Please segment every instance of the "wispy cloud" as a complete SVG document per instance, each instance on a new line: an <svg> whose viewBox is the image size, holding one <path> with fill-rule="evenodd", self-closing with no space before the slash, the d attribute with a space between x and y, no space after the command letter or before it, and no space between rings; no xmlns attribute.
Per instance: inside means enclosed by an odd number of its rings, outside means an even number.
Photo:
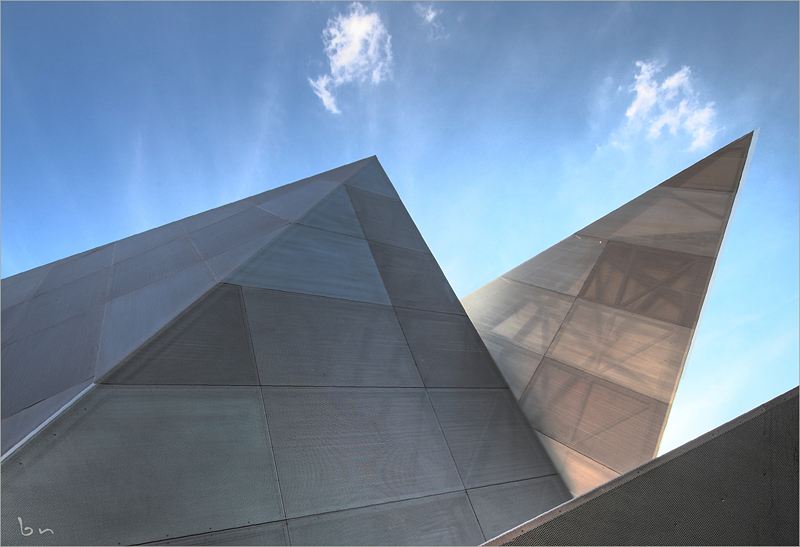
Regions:
<svg viewBox="0 0 800 547"><path fill-rule="evenodd" d="M697 93L692 88L690 67L685 66L659 83L657 75L663 70L665 64L653 61L636 61L639 71L635 76L635 82L629 89L636 95L626 112L628 130L636 132L644 130L648 139L657 139L665 129L675 136L680 130L690 135L692 139L690 150L707 147L718 130L714 120L716 114L713 101L702 106Z"/></svg>
<svg viewBox="0 0 800 547"><path fill-rule="evenodd" d="M309 78L309 82L314 92L322 101L326 109L333 113L339 113L333 93L334 89L346 83L355 82L377 84L391 76L392 53L391 48L391 38L377 12L369 12L361 3L355 2L349 6L348 14L340 14L328 21L322 35L323 40L330 65L330 74L324 74L315 80Z"/></svg>
<svg viewBox="0 0 800 547"><path fill-rule="evenodd" d="M414 4L414 10L418 16L422 19L423 25L427 27L429 31L429 35L431 39L447 38L445 33L443 24L437 19L442 12L434 9L432 5Z"/></svg>

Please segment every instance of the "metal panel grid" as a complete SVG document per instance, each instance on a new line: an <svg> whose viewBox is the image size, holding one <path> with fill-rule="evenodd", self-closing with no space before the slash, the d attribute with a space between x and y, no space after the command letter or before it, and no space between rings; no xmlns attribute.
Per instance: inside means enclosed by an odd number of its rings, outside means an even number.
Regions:
<svg viewBox="0 0 800 547"><path fill-rule="evenodd" d="M171 385L258 385L258 376L252 355L239 288L235 286L220 284L210 291L174 320L157 335L134 353L102 381L108 384Z"/></svg>
<svg viewBox="0 0 800 547"><path fill-rule="evenodd" d="M608 243L581 292L581 297L618 308L692 328L696 325L705 292L711 277L714 262L713 258L644 247L613 241Z"/></svg>
<svg viewBox="0 0 800 547"><path fill-rule="evenodd" d="M227 277L244 263L265 247L292 224L287 224L260 236L258 236L206 260L206 264L212 270L219 280L224 281Z"/></svg>
<svg viewBox="0 0 800 547"><path fill-rule="evenodd" d="M535 353L488 334L483 334L482 338L493 359L516 399L520 398L543 357L541 354Z"/></svg>
<svg viewBox="0 0 800 547"><path fill-rule="evenodd" d="M38 287L52 266L52 264L48 264L43 266L2 279L0 283L2 294L2 298L0 298L0 305L4 311L25 301L29 298Z"/></svg>
<svg viewBox="0 0 800 547"><path fill-rule="evenodd" d="M520 401L523 411L535 429L608 467L614 471L622 473L654 457L667 412L668 405L588 374L545 357L540 364L528 388Z"/></svg>
<svg viewBox="0 0 800 547"><path fill-rule="evenodd" d="M752 133L734 142L664 182L660 186L667 187L677 187L691 189L713 190L727 192L735 192L738 187L746 159L752 137Z"/></svg>
<svg viewBox="0 0 800 547"><path fill-rule="evenodd" d="M316 180L297 189L266 201L258 205L259 208L290 221L295 221L326 196L337 186L337 183L324 180Z"/></svg>
<svg viewBox="0 0 800 547"><path fill-rule="evenodd" d="M293 544L298 545L475 545L485 541L466 494L462 491L335 512L289 520L288 525Z"/></svg>
<svg viewBox="0 0 800 547"><path fill-rule="evenodd" d="M209 546L223 545L228 546L237 546L290 545L286 521L279 521L270 523L248 526L203 534L188 536L169 541L162 541L147 543L147 545L166 545Z"/></svg>
<svg viewBox="0 0 800 547"><path fill-rule="evenodd" d="M175 222L146 231L124 239L117 241L113 259L115 264L126 260L141 253L154 249L185 235L185 233L180 222Z"/></svg>
<svg viewBox="0 0 800 547"><path fill-rule="evenodd" d="M52 529L57 544L134 544L283 519L283 514L259 388L195 388L177 387L141 388L97 386L3 462L3 504L2 527L4 541L9 542L19 527L16 516L22 516L28 523Z"/></svg>
<svg viewBox="0 0 800 547"><path fill-rule="evenodd" d="M188 233L192 240L203 257L207 259L239 245L251 239L269 232L287 224L287 221L256 207L253 207L223 219L198 230Z"/></svg>
<svg viewBox="0 0 800 547"><path fill-rule="evenodd" d="M297 223L330 231L361 238L365 238L362 228L345 187L341 185L322 201L300 218Z"/></svg>
<svg viewBox="0 0 800 547"><path fill-rule="evenodd" d="M187 233L194 232L252 207L254 206L246 200L241 200L218 207L186 218L179 221Z"/></svg>
<svg viewBox="0 0 800 547"><path fill-rule="evenodd" d="M381 276L394 306L460 314L464 313L462 306L432 254L372 242L368 242Z"/></svg>
<svg viewBox="0 0 800 547"><path fill-rule="evenodd" d="M692 331L687 328L614 309L603 305L583 300L578 298L548 351L547 356L569 365L637 392L667 403L671 403L688 352Z"/></svg>
<svg viewBox="0 0 800 547"><path fill-rule="evenodd" d="M35 292L34 296L50 291L71 282L99 271L110 266L115 245L111 243L64 259L53 263L47 274Z"/></svg>
<svg viewBox="0 0 800 547"><path fill-rule="evenodd" d="M574 297L558 293L500 277L463 298L464 306L478 331L487 333L495 337L536 353L544 355L574 301Z"/></svg>
<svg viewBox="0 0 800 547"><path fill-rule="evenodd" d="M287 229L263 251L257 254L227 278L228 282L245 286L274 289L382 304L391 304L367 242L364 240L300 225L294 225Z"/></svg>
<svg viewBox="0 0 800 547"><path fill-rule="evenodd" d="M369 158L362 167L345 181L348 186L355 187L399 200L399 196L390 181L382 167L376 158Z"/></svg>
<svg viewBox="0 0 800 547"><path fill-rule="evenodd" d="M573 235L553 246L506 273L503 277L530 284L539 287L574 296L578 294L604 248L607 240L601 240L589 237Z"/></svg>
<svg viewBox="0 0 800 547"><path fill-rule="evenodd" d="M375 241L424 252L429 252L428 247L401 201L376 194L371 192L348 186L347 190L367 239L371 241Z"/></svg>
<svg viewBox="0 0 800 547"><path fill-rule="evenodd" d="M398 386L421 387L422 383L394 311L391 306L245 287L244 295L261 385L327 386Z"/></svg>
<svg viewBox="0 0 800 547"><path fill-rule="evenodd" d="M465 487L470 488L555 474L555 469L508 389L429 389L428 393Z"/></svg>
<svg viewBox="0 0 800 547"><path fill-rule="evenodd" d="M604 466L592 459L560 443L541 433L536 431L537 437L545 448L558 470L560 476L573 496L578 496L617 477L618 473Z"/></svg>
<svg viewBox="0 0 800 547"><path fill-rule="evenodd" d="M423 389L403 388L262 388L287 518L291 518L405 499L411 496L422 496L455 491L463 488L446 443Z"/></svg>

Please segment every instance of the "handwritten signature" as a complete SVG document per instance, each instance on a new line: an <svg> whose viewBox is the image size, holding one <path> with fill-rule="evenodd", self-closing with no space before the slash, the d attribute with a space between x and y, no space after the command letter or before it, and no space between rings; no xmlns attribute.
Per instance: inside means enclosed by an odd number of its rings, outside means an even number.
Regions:
<svg viewBox="0 0 800 547"><path fill-rule="evenodd" d="M21 517L17 517L20 525L21 533L24 536L29 536L33 534L34 530L30 527L23 527L23 523ZM46 533L44 532L49 532L52 534L54 534L53 530L48 528L44 529L39 528L39 535ZM26 530L30 531L26 533Z"/></svg>

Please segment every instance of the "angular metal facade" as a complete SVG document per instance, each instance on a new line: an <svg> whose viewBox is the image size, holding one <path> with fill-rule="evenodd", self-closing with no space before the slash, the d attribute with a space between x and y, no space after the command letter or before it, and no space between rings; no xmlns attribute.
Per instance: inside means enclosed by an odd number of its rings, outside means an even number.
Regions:
<svg viewBox="0 0 800 547"><path fill-rule="evenodd" d="M715 264L756 137L756 131L741 138L467 296L461 301L526 415L573 495L581 494L655 457L711 279Z"/></svg>

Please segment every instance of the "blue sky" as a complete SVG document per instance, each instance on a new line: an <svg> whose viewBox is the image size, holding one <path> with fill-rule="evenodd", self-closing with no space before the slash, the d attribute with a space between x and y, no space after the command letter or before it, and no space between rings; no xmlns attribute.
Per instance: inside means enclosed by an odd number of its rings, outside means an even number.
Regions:
<svg viewBox="0 0 800 547"><path fill-rule="evenodd" d="M183 3L3 3L2 17L2 277L11 275L370 155L377 155L458 295L463 296L756 127L762 130L662 444L663 453L798 385L798 179L799 78L797 2L610 3Z"/></svg>

